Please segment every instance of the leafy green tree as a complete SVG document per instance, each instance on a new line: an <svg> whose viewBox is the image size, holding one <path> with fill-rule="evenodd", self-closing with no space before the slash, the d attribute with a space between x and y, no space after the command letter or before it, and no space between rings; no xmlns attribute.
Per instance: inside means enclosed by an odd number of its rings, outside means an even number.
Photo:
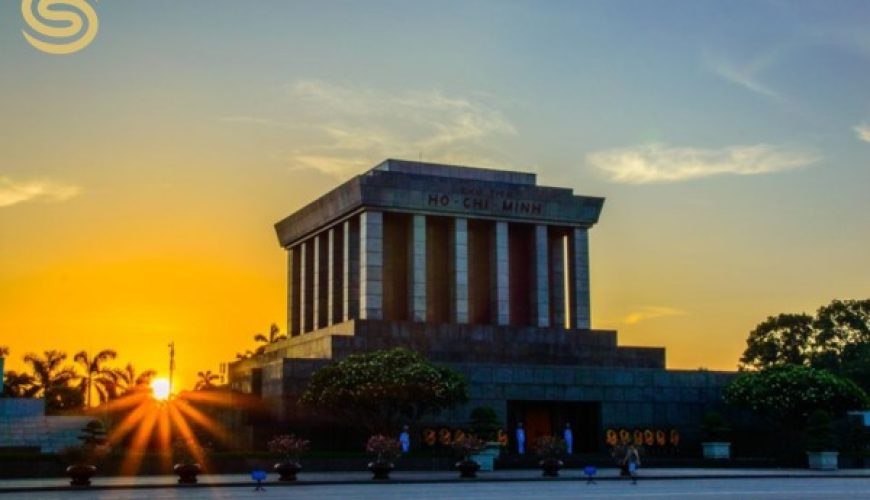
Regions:
<svg viewBox="0 0 870 500"><path fill-rule="evenodd" d="M300 399L301 403L360 424L372 432L394 432L404 423L412 424L427 414L435 414L467 401L467 383L462 375L449 368L433 364L418 353L400 348L354 355L324 367L315 373Z"/></svg>
<svg viewBox="0 0 870 500"><path fill-rule="evenodd" d="M863 300L834 300L829 305L821 307L817 312L814 327L816 334L816 339L820 352L831 352L841 356L850 345L866 344L870 342L870 299Z"/></svg>
<svg viewBox="0 0 870 500"><path fill-rule="evenodd" d="M724 402L740 407L746 408L794 428L799 428L806 420L809 414L818 409L823 409L837 416L844 414L847 410L865 409L870 402L866 393L852 381L835 375L827 371L798 365L786 365L757 371L742 372L723 390Z"/></svg>
<svg viewBox="0 0 870 500"><path fill-rule="evenodd" d="M860 300L835 300L819 309L814 316L803 314L783 314L769 318L757 326L749 335L746 349L741 357L739 366L741 370L755 370L791 364L825 369L855 381L866 391L870 391L870 299Z"/></svg>
<svg viewBox="0 0 870 500"><path fill-rule="evenodd" d="M116 376L114 370L105 366L106 361L113 360L117 357L117 353L113 350L106 349L98 352L95 356L91 356L85 351L81 351L74 356L74 360L78 365L82 367L84 375L81 376L81 382L79 388L82 393L86 407L92 407L92 393L96 390L101 404L108 401L112 392L112 389L115 384Z"/></svg>
<svg viewBox="0 0 870 500"><path fill-rule="evenodd" d="M803 365L809 363L813 336L813 318L805 314L781 314L776 316L769 317L752 331L747 340L747 347L740 360L740 368L758 369L789 364Z"/></svg>

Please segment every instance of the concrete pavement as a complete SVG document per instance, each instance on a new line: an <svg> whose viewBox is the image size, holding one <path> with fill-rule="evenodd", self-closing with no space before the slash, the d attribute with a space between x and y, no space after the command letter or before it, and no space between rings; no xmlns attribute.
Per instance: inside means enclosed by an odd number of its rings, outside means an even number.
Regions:
<svg viewBox="0 0 870 500"><path fill-rule="evenodd" d="M806 469L764 469L642 468L639 475L641 481L653 482L743 479L766 480L799 479L803 480L824 479L846 479L870 480L870 469L846 469L835 471L813 471ZM392 473L388 484L406 484L509 483L585 482L587 478L580 469L568 469L562 471L559 478L543 478L537 469L482 471L477 480L459 480L457 471L397 471ZM178 487L175 476L151 476L93 477L91 491L104 490L211 489L218 487L233 489L252 488L254 484L249 475L214 475L204 474L199 477L199 484L193 487ZM347 486L372 484L371 475L366 471L332 472L303 472L296 483L278 483L276 473L269 474L265 485L278 488L312 486ZM15 493L36 492L70 492L67 478L51 478L0 480L0 495ZM628 482L620 477L616 468L599 470L594 480L601 483Z"/></svg>
<svg viewBox="0 0 870 500"><path fill-rule="evenodd" d="M608 500L624 498L638 498L646 500L675 500L688 499L715 500L725 499L796 500L812 499L843 500L866 499L870 490L870 479L857 477L805 478L785 478L763 477L736 479L696 479L683 476L683 480L638 481L636 486L627 481L600 481L593 485L578 481L493 481L409 483L397 482L386 483L369 481L361 484L301 484L291 487L267 485L265 491L255 491L251 484L244 487L231 487L211 485L195 488L125 489L63 491L38 491L18 492L7 497L26 500L110 499L115 500L140 500L263 499L285 498L323 500L366 499L393 500L439 500L457 498L476 500L533 499L564 500L572 499Z"/></svg>

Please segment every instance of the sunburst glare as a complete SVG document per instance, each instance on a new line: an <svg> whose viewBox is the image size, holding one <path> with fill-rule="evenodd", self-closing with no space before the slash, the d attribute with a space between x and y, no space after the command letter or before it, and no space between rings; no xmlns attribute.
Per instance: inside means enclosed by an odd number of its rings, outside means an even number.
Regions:
<svg viewBox="0 0 870 500"><path fill-rule="evenodd" d="M152 381L150 385L152 392L153 397L160 401L167 401L170 397L170 384L168 378L157 378Z"/></svg>

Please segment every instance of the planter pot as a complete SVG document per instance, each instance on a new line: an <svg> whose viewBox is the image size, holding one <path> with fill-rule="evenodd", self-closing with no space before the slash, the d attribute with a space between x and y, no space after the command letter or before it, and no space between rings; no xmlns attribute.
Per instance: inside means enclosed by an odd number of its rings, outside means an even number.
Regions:
<svg viewBox="0 0 870 500"><path fill-rule="evenodd" d="M563 465L564 465L562 461L554 458L548 458L541 461L540 465L542 469L542 475L545 477L559 477L559 471Z"/></svg>
<svg viewBox="0 0 870 500"><path fill-rule="evenodd" d="M201 468L199 464L189 464L176 464L173 469L175 473L179 478L177 482L180 484L197 484L197 475L201 472Z"/></svg>
<svg viewBox="0 0 870 500"><path fill-rule="evenodd" d="M465 459L460 461L455 464L456 468L460 470L460 478L477 478L476 472L482 467L478 463L473 460Z"/></svg>
<svg viewBox="0 0 870 500"><path fill-rule="evenodd" d="M493 471L495 459L499 458L502 448L498 442L487 442L482 450L478 453L471 455L469 458L479 464L481 471Z"/></svg>
<svg viewBox="0 0 870 500"><path fill-rule="evenodd" d="M70 486L90 486L91 482L90 480L96 472L97 468L93 465L77 464L67 467L66 472L67 476L70 477Z"/></svg>
<svg viewBox="0 0 870 500"><path fill-rule="evenodd" d="M368 464L369 469L373 475L372 480L388 480L390 472L392 471L394 467L393 463L385 461L375 461Z"/></svg>
<svg viewBox="0 0 870 500"><path fill-rule="evenodd" d="M702 442L703 456L706 459L715 459L719 460L726 459L730 459L730 442Z"/></svg>
<svg viewBox="0 0 870 500"><path fill-rule="evenodd" d="M810 469L823 470L838 470L838 452L826 451L822 452L807 452L809 467Z"/></svg>
<svg viewBox="0 0 870 500"><path fill-rule="evenodd" d="M278 481L285 481L287 482L296 481L297 477L297 474L302 468L301 464L297 461L286 461L282 462L276 463L273 468L280 476Z"/></svg>

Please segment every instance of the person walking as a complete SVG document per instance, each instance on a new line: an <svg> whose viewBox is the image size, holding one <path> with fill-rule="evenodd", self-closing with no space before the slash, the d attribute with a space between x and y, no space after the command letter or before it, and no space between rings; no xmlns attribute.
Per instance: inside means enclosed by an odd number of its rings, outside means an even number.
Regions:
<svg viewBox="0 0 870 500"><path fill-rule="evenodd" d="M637 484L637 470L640 465L640 460L638 451L634 444L630 444L626 452L623 462L626 466L631 477L633 486Z"/></svg>

